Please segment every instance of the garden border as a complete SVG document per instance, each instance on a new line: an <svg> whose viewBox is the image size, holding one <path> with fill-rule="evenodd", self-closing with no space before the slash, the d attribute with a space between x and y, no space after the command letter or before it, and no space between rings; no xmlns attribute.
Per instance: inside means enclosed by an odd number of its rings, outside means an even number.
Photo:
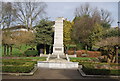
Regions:
<svg viewBox="0 0 120 81"><path fill-rule="evenodd" d="M31 72L27 73L0 73L0 74L5 75L10 75L23 76L24 75L29 76L34 74L37 70L38 68L36 63L34 67L34 68Z"/></svg>
<svg viewBox="0 0 120 81"><path fill-rule="evenodd" d="M109 78L109 77L112 78L120 78L120 76L108 75L89 75L85 74L83 70L80 68L82 68L82 64L81 66L80 64L78 70L80 74L84 77L98 77L102 78L100 77Z"/></svg>

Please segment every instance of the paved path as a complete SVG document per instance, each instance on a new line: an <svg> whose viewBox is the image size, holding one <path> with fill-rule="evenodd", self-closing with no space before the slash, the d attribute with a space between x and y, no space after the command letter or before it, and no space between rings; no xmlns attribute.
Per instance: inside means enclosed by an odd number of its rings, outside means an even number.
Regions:
<svg viewBox="0 0 120 81"><path fill-rule="evenodd" d="M79 72L75 69L49 69L45 68L47 69L43 68L39 68L35 73L33 76L22 76L8 75L4 75L3 74L2 79L5 79L2 81L22 81L20 80L25 81L27 80L25 79L29 79L29 81L37 81L35 80L40 81L42 80L40 80L38 79L43 79L42 81L44 81L44 78L45 79L50 79L47 81L53 81L55 80L56 81L56 79L62 79L58 81L66 80L70 81L68 80L73 81L118 81L118 80L107 78L106 79L94 78L82 77ZM70 80L70 79L74 79L75 80ZM46 81L48 80L45 80L45 81ZM6 80L7 79L9 80ZM17 80L14 80L15 79Z"/></svg>
<svg viewBox="0 0 120 81"><path fill-rule="evenodd" d="M33 76L22 76L8 75L3 75L3 79L82 79L83 78L80 74L76 69L51 69L39 68L35 73Z"/></svg>

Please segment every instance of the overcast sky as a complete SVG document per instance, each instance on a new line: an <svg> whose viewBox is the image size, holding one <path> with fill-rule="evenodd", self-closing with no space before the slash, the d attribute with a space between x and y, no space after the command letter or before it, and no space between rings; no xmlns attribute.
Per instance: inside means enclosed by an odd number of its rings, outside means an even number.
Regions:
<svg viewBox="0 0 120 81"><path fill-rule="evenodd" d="M85 4L85 2L47 2L48 7L47 8L47 16L50 17L51 20L55 20L56 17L62 17L66 18L71 21L72 19L73 21L74 16L74 12L75 8L80 6L81 4ZM111 25L113 27L117 26L118 16L118 2L89 2L89 4L93 7L98 7L100 10L102 8L107 10L111 13L111 17L115 20L114 21Z"/></svg>
<svg viewBox="0 0 120 81"><path fill-rule="evenodd" d="M111 14L111 15L114 20L115 21L111 24L113 28L114 27L117 26L118 18L118 1L120 0L0 0L0 1L9 2L7 1L12 2L19 2L34 1L41 1L46 2L48 6L47 9L47 16L50 17L51 20L55 20L56 17L62 17L66 18L71 21L72 19L73 21L74 15L74 11L76 7L80 6L80 5L85 3L86 2L88 3L89 1L89 4L93 7L98 7L100 9L102 8L108 10Z"/></svg>

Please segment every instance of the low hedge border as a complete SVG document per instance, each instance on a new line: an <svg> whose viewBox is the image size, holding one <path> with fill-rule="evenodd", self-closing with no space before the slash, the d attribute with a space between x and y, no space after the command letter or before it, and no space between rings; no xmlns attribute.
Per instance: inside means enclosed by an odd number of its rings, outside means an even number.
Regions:
<svg viewBox="0 0 120 81"><path fill-rule="evenodd" d="M21 65L3 65L2 68L2 72L6 72L17 73L27 73L31 71L31 69L32 71L34 67L34 63L32 62L27 62Z"/></svg>
<svg viewBox="0 0 120 81"><path fill-rule="evenodd" d="M80 68L78 70L80 74L84 77L92 77L96 78L94 77L99 78L97 77L101 78L105 77L103 78L110 78L108 77L114 78L118 78L116 79L120 78L120 76L108 75L89 75L85 74L83 70Z"/></svg>
<svg viewBox="0 0 120 81"><path fill-rule="evenodd" d="M70 61L75 62L79 62L79 65L90 64L98 64L102 65L106 64L112 66L120 66L119 62L118 64L114 63L109 63L111 64L106 63L94 62L92 62L85 60L74 59Z"/></svg>
<svg viewBox="0 0 120 81"><path fill-rule="evenodd" d="M91 75L120 75L120 70L116 70L106 69L99 69L93 68L95 67L91 64L84 64L82 69L86 74Z"/></svg>
<svg viewBox="0 0 120 81"><path fill-rule="evenodd" d="M35 65L33 70L31 72L27 73L7 73L3 72L2 75L11 75L22 76L22 75L29 76L33 75L37 70L37 68L38 70L37 65Z"/></svg>
<svg viewBox="0 0 120 81"><path fill-rule="evenodd" d="M17 65L24 64L26 62L35 62L33 63L37 64L37 61L33 61L32 59L2 59L2 64L7 65Z"/></svg>
<svg viewBox="0 0 120 81"><path fill-rule="evenodd" d="M31 71L34 67L34 66L36 63L36 61L20 60L10 59L5 59L4 61L3 59L2 68L2 72L6 72L17 73L27 73Z"/></svg>

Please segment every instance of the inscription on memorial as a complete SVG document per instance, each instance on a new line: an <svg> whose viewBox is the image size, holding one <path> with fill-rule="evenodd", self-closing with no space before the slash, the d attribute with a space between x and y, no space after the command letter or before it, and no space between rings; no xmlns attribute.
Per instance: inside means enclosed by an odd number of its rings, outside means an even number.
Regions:
<svg viewBox="0 0 120 81"><path fill-rule="evenodd" d="M63 49L59 48L55 48L56 51L61 51Z"/></svg>

